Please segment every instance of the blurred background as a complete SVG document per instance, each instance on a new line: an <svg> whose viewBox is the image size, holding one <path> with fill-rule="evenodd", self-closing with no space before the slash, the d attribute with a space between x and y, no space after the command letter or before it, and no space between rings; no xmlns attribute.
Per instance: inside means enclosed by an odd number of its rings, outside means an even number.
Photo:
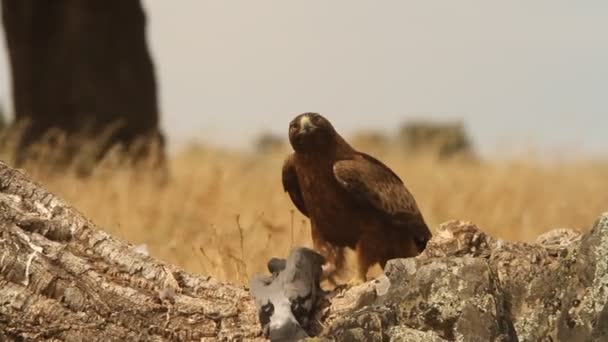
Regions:
<svg viewBox="0 0 608 342"><path fill-rule="evenodd" d="M196 272L242 283L253 273L262 271L269 256L284 256L292 245L310 245L309 223L295 209L280 185L280 167L290 148L286 141L288 122L297 114L309 111L323 113L353 145L382 159L404 179L432 228L453 218L471 221L500 239L532 241L542 232L555 228L587 229L608 204L608 104L605 93L608 88L608 2L518 1L496 3L468 0L451 3L436 1L311 1L165 1L161 0L85 1L1 0L3 37L0 58L0 160L21 167L110 232L136 244L146 244L152 255Z"/></svg>

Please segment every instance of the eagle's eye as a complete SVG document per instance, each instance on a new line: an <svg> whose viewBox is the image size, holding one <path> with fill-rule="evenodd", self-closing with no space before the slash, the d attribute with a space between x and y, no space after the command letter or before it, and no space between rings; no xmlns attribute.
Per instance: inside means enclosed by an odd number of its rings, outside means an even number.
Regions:
<svg viewBox="0 0 608 342"><path fill-rule="evenodd" d="M291 122L289 126L289 130L292 131L296 129L297 128L297 124L295 122Z"/></svg>

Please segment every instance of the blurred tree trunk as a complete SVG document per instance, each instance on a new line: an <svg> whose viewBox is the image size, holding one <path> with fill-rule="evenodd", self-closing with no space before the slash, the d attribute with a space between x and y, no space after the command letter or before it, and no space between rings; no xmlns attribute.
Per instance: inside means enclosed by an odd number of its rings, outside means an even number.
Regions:
<svg viewBox="0 0 608 342"><path fill-rule="evenodd" d="M158 151L162 156L163 138L159 128L159 116L157 102L157 91L153 64L147 47L145 27L146 19L140 0L67 0L49 1L27 0L2 0L2 16L11 67L15 118L17 122L27 121L27 125L21 137L19 153L23 155L25 148L44 137L52 127L66 133L68 137L107 138L97 152L96 160L113 144L120 143L127 147L140 146L136 154L141 156L149 152L146 147L150 141L160 144ZM139 140L145 144L133 144Z"/></svg>

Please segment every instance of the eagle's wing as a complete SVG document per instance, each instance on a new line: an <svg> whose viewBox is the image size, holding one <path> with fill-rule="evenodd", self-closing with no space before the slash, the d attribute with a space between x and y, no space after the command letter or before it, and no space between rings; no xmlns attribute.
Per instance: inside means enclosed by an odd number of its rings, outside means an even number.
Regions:
<svg viewBox="0 0 608 342"><path fill-rule="evenodd" d="M429 238L431 234L420 213L417 205L412 195L406 188L401 179L389 168L378 160L364 153L359 153L351 159L338 161L333 165L333 171L338 183L363 205L373 207L388 218L392 222L398 225L407 226L417 238L425 240Z"/></svg>
<svg viewBox="0 0 608 342"><path fill-rule="evenodd" d="M302 194L298 180L295 168L293 158L294 158L293 153L288 156L284 162L282 170L282 182L284 190L288 193L292 201L301 213L308 217L308 212L305 206Z"/></svg>

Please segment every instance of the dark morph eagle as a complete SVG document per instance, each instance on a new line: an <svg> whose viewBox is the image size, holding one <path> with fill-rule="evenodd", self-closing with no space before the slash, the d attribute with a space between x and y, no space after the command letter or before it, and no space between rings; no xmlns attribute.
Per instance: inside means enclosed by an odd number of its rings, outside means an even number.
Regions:
<svg viewBox="0 0 608 342"><path fill-rule="evenodd" d="M329 268L339 272L344 267L344 247L355 249L358 261L358 281L365 281L368 269L378 262L383 269L388 259L417 256L424 248L431 235L414 199L401 180L392 170L378 160L351 147L336 131L327 119L317 113L303 113L292 120L289 126L289 139L294 151L285 160L282 171L282 183L296 207L311 220L313 247L329 261Z"/></svg>

